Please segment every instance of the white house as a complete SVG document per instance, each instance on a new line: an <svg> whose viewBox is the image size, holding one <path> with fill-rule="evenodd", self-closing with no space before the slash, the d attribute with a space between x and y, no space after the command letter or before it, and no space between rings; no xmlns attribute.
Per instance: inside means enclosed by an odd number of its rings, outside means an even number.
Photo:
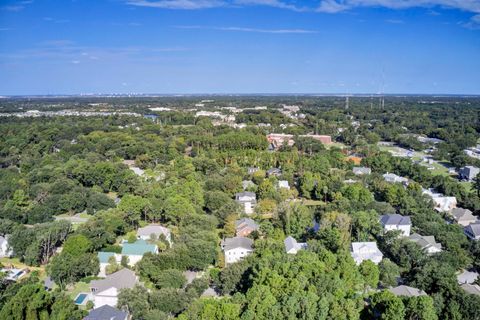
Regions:
<svg viewBox="0 0 480 320"><path fill-rule="evenodd" d="M116 307L118 300L118 294L121 289L132 288L138 283L138 278L133 271L127 269L123 269L119 271L112 274L101 280L92 280L90 283L90 287L95 309L104 305L108 305L114 307Z"/></svg>
<svg viewBox="0 0 480 320"><path fill-rule="evenodd" d="M397 214L392 214L390 215L382 215L380 218L380 222L384 228L385 232L397 230L401 231L402 236L410 236L411 227L412 225L411 220L409 216L404 216Z"/></svg>
<svg viewBox="0 0 480 320"><path fill-rule="evenodd" d="M359 265L365 260L370 260L376 264L380 263L383 258L382 252L378 248L376 242L353 242L351 245L351 255L357 265Z"/></svg>
<svg viewBox="0 0 480 320"><path fill-rule="evenodd" d="M227 238L222 241L221 245L224 252L225 258L225 262L228 266L228 264L234 263L239 261L253 252L252 244L253 246L253 240L245 237L234 237L232 238Z"/></svg>
<svg viewBox="0 0 480 320"><path fill-rule="evenodd" d="M432 189L427 189L429 190L424 189L422 193L427 196L431 198L434 204L434 209L440 212L448 212L456 208L457 202L456 198L454 197L445 197L443 194L434 192L433 191Z"/></svg>
<svg viewBox="0 0 480 320"><path fill-rule="evenodd" d="M0 236L0 257L8 257L12 254L12 250L9 248L8 241L8 237L6 237Z"/></svg>
<svg viewBox="0 0 480 320"><path fill-rule="evenodd" d="M287 254L295 254L300 250L306 249L307 247L307 243L300 243L295 240L292 236L288 236L284 241L285 249Z"/></svg>
<svg viewBox="0 0 480 320"><path fill-rule="evenodd" d="M243 208L245 214L251 214L254 212L254 208L257 202L256 201L256 196L254 192L240 192L242 193L237 193L236 196L235 201L240 204Z"/></svg>
<svg viewBox="0 0 480 320"><path fill-rule="evenodd" d="M137 230L137 236L139 239L146 240L155 239L159 239L160 236L163 236L170 245L172 244L171 233L170 229L158 224L151 224Z"/></svg>
<svg viewBox="0 0 480 320"><path fill-rule="evenodd" d="M441 244L436 242L434 236L422 236L416 233L413 233L408 239L418 244L421 248L423 250L428 254L432 254L437 253L442 251L442 246Z"/></svg>

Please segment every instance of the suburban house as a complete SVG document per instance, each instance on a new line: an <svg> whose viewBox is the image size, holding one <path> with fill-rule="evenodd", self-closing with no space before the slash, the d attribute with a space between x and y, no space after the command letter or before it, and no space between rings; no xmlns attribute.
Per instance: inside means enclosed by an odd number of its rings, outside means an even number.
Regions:
<svg viewBox="0 0 480 320"><path fill-rule="evenodd" d="M128 320L129 316L128 312L124 311L121 311L109 305L104 305L100 307L95 309L90 310L89 314L85 317L84 316L83 320Z"/></svg>
<svg viewBox="0 0 480 320"><path fill-rule="evenodd" d="M109 275L105 279L99 280L92 280L90 283L90 287L92 295L95 308L98 308L102 306L107 305L114 307L117 305L118 297L117 299L118 294L121 289L132 288L138 283L138 279L134 272L126 268Z"/></svg>
<svg viewBox="0 0 480 320"><path fill-rule="evenodd" d="M453 220L458 224L464 226L464 227L469 225L478 221L476 216L474 216L472 212L468 209L460 208L455 208L451 210L450 214Z"/></svg>
<svg viewBox="0 0 480 320"><path fill-rule="evenodd" d="M461 287L464 291L470 294L472 294L480 296L480 287L479 285L471 284L462 284Z"/></svg>
<svg viewBox="0 0 480 320"><path fill-rule="evenodd" d="M456 208L457 202L456 198L454 197L445 197L443 194L434 192L433 191L432 189L427 189L429 190L424 189L422 194L426 195L431 198L434 204L434 209L440 212L448 212Z"/></svg>
<svg viewBox="0 0 480 320"><path fill-rule="evenodd" d="M122 247L121 256L125 256L128 257L128 264L133 267L137 262L141 260L144 254L148 252L155 254L158 253L158 247L154 244L149 244L146 240L139 239L133 243L123 242Z"/></svg>
<svg viewBox="0 0 480 320"><path fill-rule="evenodd" d="M413 297L424 296L428 295L422 290L404 285L403 285L388 289L390 292L397 296L406 297Z"/></svg>
<svg viewBox="0 0 480 320"><path fill-rule="evenodd" d="M353 167L353 173L356 175L370 175L371 173L371 169L366 167Z"/></svg>
<svg viewBox="0 0 480 320"><path fill-rule="evenodd" d="M0 258L7 257L8 257L12 254L12 250L9 248L8 241L8 237L0 236Z"/></svg>
<svg viewBox="0 0 480 320"><path fill-rule="evenodd" d="M277 177L281 175L282 173L281 169L277 168L271 168L266 172L267 174L267 176L272 177L270 176L275 176Z"/></svg>
<svg viewBox="0 0 480 320"><path fill-rule="evenodd" d="M289 182L286 180L279 180L278 183L278 188L290 189Z"/></svg>
<svg viewBox="0 0 480 320"><path fill-rule="evenodd" d="M306 249L307 247L307 243L301 243L296 241L292 236L288 236L284 241L285 249L287 254L295 254L300 250Z"/></svg>
<svg viewBox="0 0 480 320"><path fill-rule="evenodd" d="M418 244L421 248L423 250L428 254L432 254L437 253L442 251L442 246L441 244L436 242L434 236L422 236L416 233L413 233L408 239Z"/></svg>
<svg viewBox="0 0 480 320"><path fill-rule="evenodd" d="M406 184L408 183L408 179L397 175L392 173L387 173L383 175L383 177L386 182L393 183L399 183Z"/></svg>
<svg viewBox="0 0 480 320"><path fill-rule="evenodd" d="M254 192L250 192L244 191L246 192L236 193L235 197L235 201L240 204L243 208L244 209L244 213L248 214L252 214L255 206L257 202L256 201L256 196Z"/></svg>
<svg viewBox="0 0 480 320"><path fill-rule="evenodd" d="M469 238L472 240L480 240L480 220L479 222L473 223L469 225L464 228L464 232L468 238Z"/></svg>
<svg viewBox="0 0 480 320"><path fill-rule="evenodd" d="M253 240L245 237L235 237L231 238L227 238L222 241L221 246L225 256L225 263L228 264L234 263L239 261L253 252Z"/></svg>
<svg viewBox="0 0 480 320"><path fill-rule="evenodd" d="M256 231L259 229L259 225L252 219L248 218L244 218L237 220L235 223L236 236L239 237L245 237L249 235L254 231Z"/></svg>
<svg viewBox="0 0 480 320"><path fill-rule="evenodd" d="M384 228L385 233L386 232L396 230L400 230L402 235L407 237L410 236L411 227L412 225L411 220L409 216L404 216L397 214L391 214L389 215L382 215L380 218L380 222Z"/></svg>
<svg viewBox="0 0 480 320"><path fill-rule="evenodd" d="M158 224L151 224L137 230L137 236L139 239L146 240L152 240L150 239L158 240L162 234L165 239L170 245L172 244L171 233L170 229Z"/></svg>
<svg viewBox="0 0 480 320"><path fill-rule="evenodd" d="M480 172L480 168L472 166L467 166L460 168L460 169L458 174L460 179L464 179L469 181L473 181Z"/></svg>
<svg viewBox="0 0 480 320"><path fill-rule="evenodd" d="M105 277L106 275L106 268L109 264L110 257L114 257L116 262L120 262L121 257L119 255L112 252L98 252L97 256L99 260L100 266L100 270L98 276L99 277Z"/></svg>
<svg viewBox="0 0 480 320"><path fill-rule="evenodd" d="M458 274L457 277L457 282L460 284L465 284L465 283L469 284L473 284L479 277L479 273L471 271L465 270L463 272Z"/></svg>
<svg viewBox="0 0 480 320"><path fill-rule="evenodd" d="M352 242L351 247L351 255L357 265L359 265L365 260L370 260L376 264L380 263L383 258L383 254L378 248L376 242Z"/></svg>

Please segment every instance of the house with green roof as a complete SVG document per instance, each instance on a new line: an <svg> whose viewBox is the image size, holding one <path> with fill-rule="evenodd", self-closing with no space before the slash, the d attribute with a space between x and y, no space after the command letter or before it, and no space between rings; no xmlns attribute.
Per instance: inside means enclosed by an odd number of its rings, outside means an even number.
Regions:
<svg viewBox="0 0 480 320"><path fill-rule="evenodd" d="M144 254L149 252L154 254L158 253L158 249L157 245L148 243L146 240L139 239L133 243L123 242L122 247L121 256L127 256L129 261L129 266L134 266L137 262L141 260Z"/></svg>

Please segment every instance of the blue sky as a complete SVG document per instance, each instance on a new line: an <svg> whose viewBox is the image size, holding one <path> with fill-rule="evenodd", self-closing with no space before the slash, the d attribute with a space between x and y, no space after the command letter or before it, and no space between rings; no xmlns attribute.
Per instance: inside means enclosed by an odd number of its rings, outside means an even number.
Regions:
<svg viewBox="0 0 480 320"><path fill-rule="evenodd" d="M480 94L480 0L325 0L299 1L277 0L96 0L0 0L0 95L40 94L123 93L380 93L429 93Z"/></svg>

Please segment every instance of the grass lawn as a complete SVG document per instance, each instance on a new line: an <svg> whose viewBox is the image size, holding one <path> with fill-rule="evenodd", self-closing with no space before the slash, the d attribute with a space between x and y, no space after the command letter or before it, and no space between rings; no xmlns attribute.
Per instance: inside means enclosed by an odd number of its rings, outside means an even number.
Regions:
<svg viewBox="0 0 480 320"><path fill-rule="evenodd" d="M325 202L324 201L316 200L310 200L304 199L303 202L304 205L309 206L321 206L325 205Z"/></svg>
<svg viewBox="0 0 480 320"><path fill-rule="evenodd" d="M72 300L74 300L78 294L82 292L89 293L90 291L89 284L84 282L77 282L74 287L67 290L67 294L71 297Z"/></svg>

